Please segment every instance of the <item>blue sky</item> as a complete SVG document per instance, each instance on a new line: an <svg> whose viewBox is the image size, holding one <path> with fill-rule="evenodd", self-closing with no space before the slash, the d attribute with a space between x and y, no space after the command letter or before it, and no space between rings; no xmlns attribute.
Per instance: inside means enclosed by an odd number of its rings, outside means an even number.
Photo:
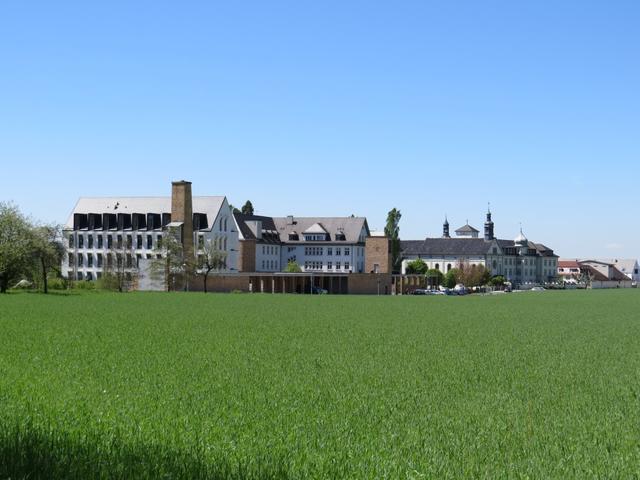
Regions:
<svg viewBox="0 0 640 480"><path fill-rule="evenodd" d="M276 215L364 215L372 228L382 228L389 208L402 210L401 234L406 240L440 235L445 212L455 228L466 221L480 228L490 200L499 237L514 238L521 222L528 238L544 242L566 257L640 257L640 225L637 214L640 173L640 2L625 1L405 1L115 2L31 2L22 0L0 3L0 200L12 200L33 217L46 221L64 222L79 195L168 195L171 180L191 179L195 195L225 194L236 206L251 198L258 213Z"/></svg>

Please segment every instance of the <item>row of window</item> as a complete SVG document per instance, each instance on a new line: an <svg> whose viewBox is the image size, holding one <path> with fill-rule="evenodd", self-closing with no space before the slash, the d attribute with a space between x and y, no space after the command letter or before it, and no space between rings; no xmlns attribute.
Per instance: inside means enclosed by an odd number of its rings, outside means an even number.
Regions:
<svg viewBox="0 0 640 480"><path fill-rule="evenodd" d="M319 261L305 261L304 266L305 270L324 270L324 266L323 262ZM341 262L335 262L335 270L338 271L343 269L348 271L350 267L350 262L344 262L344 266ZM333 262L327 262L326 266L326 270L331 271L334 269Z"/></svg>
<svg viewBox="0 0 640 480"><path fill-rule="evenodd" d="M324 247L305 247L304 251L306 256L320 256L324 255ZM334 256L333 251L334 251L333 247L326 247L326 256ZM335 247L335 256L342 256L342 247ZM344 247L344 256L349 256L351 253L350 247ZM360 257L360 250L359 248L358 253Z"/></svg>
<svg viewBox="0 0 640 480"><path fill-rule="evenodd" d="M279 253L276 246L274 245L262 245L262 254L265 255L275 255Z"/></svg>
<svg viewBox="0 0 640 480"><path fill-rule="evenodd" d="M276 260L262 260L262 270L279 270L279 265L278 267L279 262Z"/></svg>
<svg viewBox="0 0 640 480"><path fill-rule="evenodd" d="M96 235L90 234L86 236L86 248L91 249L96 248L100 249L105 248L114 248L114 235L110 234L106 235ZM154 235L149 234L145 236L138 234L135 238L135 249L141 249L145 248L149 250L153 249L154 245ZM133 235L129 234L125 236L118 234L115 237L115 248L133 248ZM69 249L75 247L77 241L77 248L81 249L85 248L85 235L81 234L70 234L68 238ZM162 242L162 235L157 235L155 240L157 248L161 248Z"/></svg>
<svg viewBox="0 0 640 480"><path fill-rule="evenodd" d="M124 255L118 254L104 254L100 253L94 254L90 253L86 255L86 267L90 268L94 267L102 268L105 262L107 267L111 267L115 265L121 268L123 259L124 259L126 268L132 268L134 256L128 253ZM85 255L81 253L76 254L72 253L68 253L68 264L72 266L85 267ZM136 262L136 267L138 266L139 260L144 257L140 254L135 255ZM148 253L145 258L150 259L155 257ZM154 256L158 259L162 258L162 255L158 254Z"/></svg>
<svg viewBox="0 0 640 480"><path fill-rule="evenodd" d="M218 250L227 250L227 237L219 236L213 239L214 247ZM199 250L203 250L205 245L205 239L203 234L199 234L197 238L197 247Z"/></svg>

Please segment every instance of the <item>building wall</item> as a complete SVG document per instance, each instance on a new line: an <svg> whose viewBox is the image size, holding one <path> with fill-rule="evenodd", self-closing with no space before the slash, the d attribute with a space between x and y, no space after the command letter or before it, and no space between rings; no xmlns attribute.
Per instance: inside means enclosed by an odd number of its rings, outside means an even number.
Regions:
<svg viewBox="0 0 640 480"><path fill-rule="evenodd" d="M375 272L380 274L392 272L392 264L390 238L386 237L379 237L367 237L365 244L365 264L364 273L370 273Z"/></svg>
<svg viewBox="0 0 640 480"><path fill-rule="evenodd" d="M365 248L364 244L357 244L342 242L324 242L321 244L317 243L284 244L281 249L281 262L282 268L285 268L290 260L295 260L303 271L322 272L339 272L343 273L348 272L363 273L365 261ZM345 254L348 249L349 254ZM318 253L313 254L314 251Z"/></svg>
<svg viewBox="0 0 640 480"><path fill-rule="evenodd" d="M277 272L282 271L283 267L281 261L281 246L277 244L262 243L258 242L255 249L255 265L253 271L260 272Z"/></svg>
<svg viewBox="0 0 640 480"><path fill-rule="evenodd" d="M251 272L255 271L256 267L256 240L252 239L247 239L239 241L239 255L238 272Z"/></svg>

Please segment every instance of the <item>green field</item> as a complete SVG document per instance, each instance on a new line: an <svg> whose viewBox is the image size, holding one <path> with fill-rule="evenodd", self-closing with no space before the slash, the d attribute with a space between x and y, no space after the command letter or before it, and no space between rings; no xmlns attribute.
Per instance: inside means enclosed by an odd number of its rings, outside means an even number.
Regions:
<svg viewBox="0 0 640 480"><path fill-rule="evenodd" d="M639 290L526 293L480 297L392 297L91 293L47 296L25 293L0 296L0 478L546 478L640 478L640 294Z"/></svg>

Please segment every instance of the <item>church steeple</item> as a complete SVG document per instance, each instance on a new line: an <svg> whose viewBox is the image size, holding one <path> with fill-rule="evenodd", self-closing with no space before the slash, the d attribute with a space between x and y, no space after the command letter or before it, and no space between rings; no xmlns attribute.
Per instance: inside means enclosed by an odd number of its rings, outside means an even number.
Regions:
<svg viewBox="0 0 640 480"><path fill-rule="evenodd" d="M490 204L489 203L486 216L486 220L484 226L484 237L485 241L491 241L495 238L494 235L494 224L492 220L492 216L490 208Z"/></svg>
<svg viewBox="0 0 640 480"><path fill-rule="evenodd" d="M446 214L445 216L445 220L443 224L443 238L450 238L449 228L449 224Z"/></svg>

